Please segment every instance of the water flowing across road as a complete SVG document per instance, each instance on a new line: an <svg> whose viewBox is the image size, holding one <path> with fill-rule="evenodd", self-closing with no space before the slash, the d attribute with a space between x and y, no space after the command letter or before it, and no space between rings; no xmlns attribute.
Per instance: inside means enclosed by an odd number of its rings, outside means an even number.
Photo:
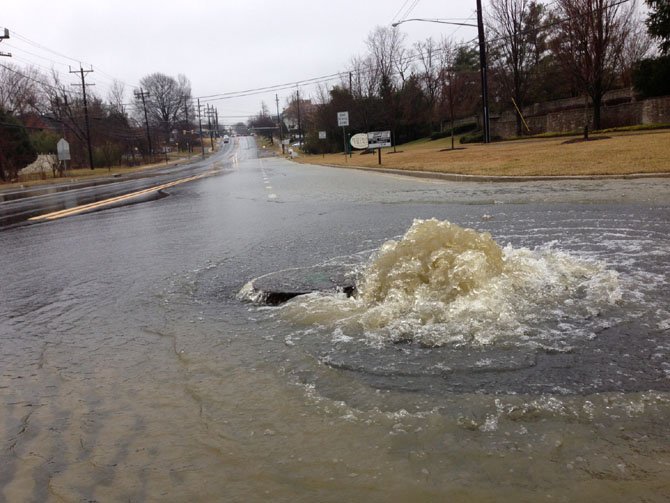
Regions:
<svg viewBox="0 0 670 503"><path fill-rule="evenodd" d="M163 199L1 231L0 304L0 499L11 501L209 501L574 501L666 501L670 496L670 311L666 302L670 296L670 182L665 179L487 184L441 182L293 164L277 158L257 158L253 140L242 138L234 159L219 165L220 174L170 188ZM292 293L271 306L256 287L276 283Z"/></svg>

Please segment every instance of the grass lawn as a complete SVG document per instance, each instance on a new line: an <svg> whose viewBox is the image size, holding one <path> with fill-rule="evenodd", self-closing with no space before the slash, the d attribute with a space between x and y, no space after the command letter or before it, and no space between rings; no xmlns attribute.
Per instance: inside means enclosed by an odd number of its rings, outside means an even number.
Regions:
<svg viewBox="0 0 670 503"><path fill-rule="evenodd" d="M0 189L9 189L15 186L27 187L48 184L68 183L74 181L85 180L90 178L133 173L163 167L168 163L173 164L178 162L197 158L203 154L200 146L194 147L193 151L190 155L185 152L172 152L168 154L168 161L166 164L165 154L156 154L154 158L154 163L129 167L125 166L97 167L93 170L86 168L68 169L65 177L58 177L54 178L51 170L42 174L38 173L32 173L24 176L20 175L17 182L0 182ZM209 137L203 137L204 146L207 151L212 148L212 143Z"/></svg>
<svg viewBox="0 0 670 503"><path fill-rule="evenodd" d="M394 148L382 149L382 168L474 175L497 176L555 176L578 175L620 175L638 173L670 173L670 130L655 130L642 132L616 132L592 135L593 141L568 143L571 138L541 138L496 142L489 144L455 144L456 150L450 150L452 139L446 138L434 141L421 140L397 146L398 153L390 154ZM302 155L296 161L305 163L368 167L372 168L379 167L377 154L360 155L360 151L354 151L353 156L345 159L342 154ZM608 138L595 139L604 136Z"/></svg>

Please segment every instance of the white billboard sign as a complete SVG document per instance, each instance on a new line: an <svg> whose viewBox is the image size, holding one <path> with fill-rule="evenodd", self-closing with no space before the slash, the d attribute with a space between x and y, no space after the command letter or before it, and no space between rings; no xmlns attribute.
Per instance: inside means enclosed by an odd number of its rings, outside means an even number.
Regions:
<svg viewBox="0 0 670 503"><path fill-rule="evenodd" d="M391 131L375 131L373 132L368 132L367 135L369 144L369 148L377 148L388 147L392 146L391 139Z"/></svg>

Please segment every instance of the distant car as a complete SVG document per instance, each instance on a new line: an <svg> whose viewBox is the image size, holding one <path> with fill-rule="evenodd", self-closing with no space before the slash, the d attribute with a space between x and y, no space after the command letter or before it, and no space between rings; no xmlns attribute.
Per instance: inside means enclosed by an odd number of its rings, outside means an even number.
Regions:
<svg viewBox="0 0 670 503"><path fill-rule="evenodd" d="M223 140L224 144L229 142L230 139L228 135L224 135Z"/></svg>

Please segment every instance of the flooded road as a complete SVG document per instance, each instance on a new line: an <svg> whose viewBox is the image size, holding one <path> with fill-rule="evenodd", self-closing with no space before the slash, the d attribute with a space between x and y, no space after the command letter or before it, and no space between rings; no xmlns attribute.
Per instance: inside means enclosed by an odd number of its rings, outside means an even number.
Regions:
<svg viewBox="0 0 670 503"><path fill-rule="evenodd" d="M294 164L275 158L258 159L252 139L242 138L236 155L220 166L220 175L173 187L164 199L0 231L1 266L0 311L0 500L15 501L616 501L667 501L670 497L670 218L670 179L485 184L444 182ZM356 280L356 296L321 291L270 307L248 291L249 282L268 274L301 276L309 284L313 268L337 268Z"/></svg>

